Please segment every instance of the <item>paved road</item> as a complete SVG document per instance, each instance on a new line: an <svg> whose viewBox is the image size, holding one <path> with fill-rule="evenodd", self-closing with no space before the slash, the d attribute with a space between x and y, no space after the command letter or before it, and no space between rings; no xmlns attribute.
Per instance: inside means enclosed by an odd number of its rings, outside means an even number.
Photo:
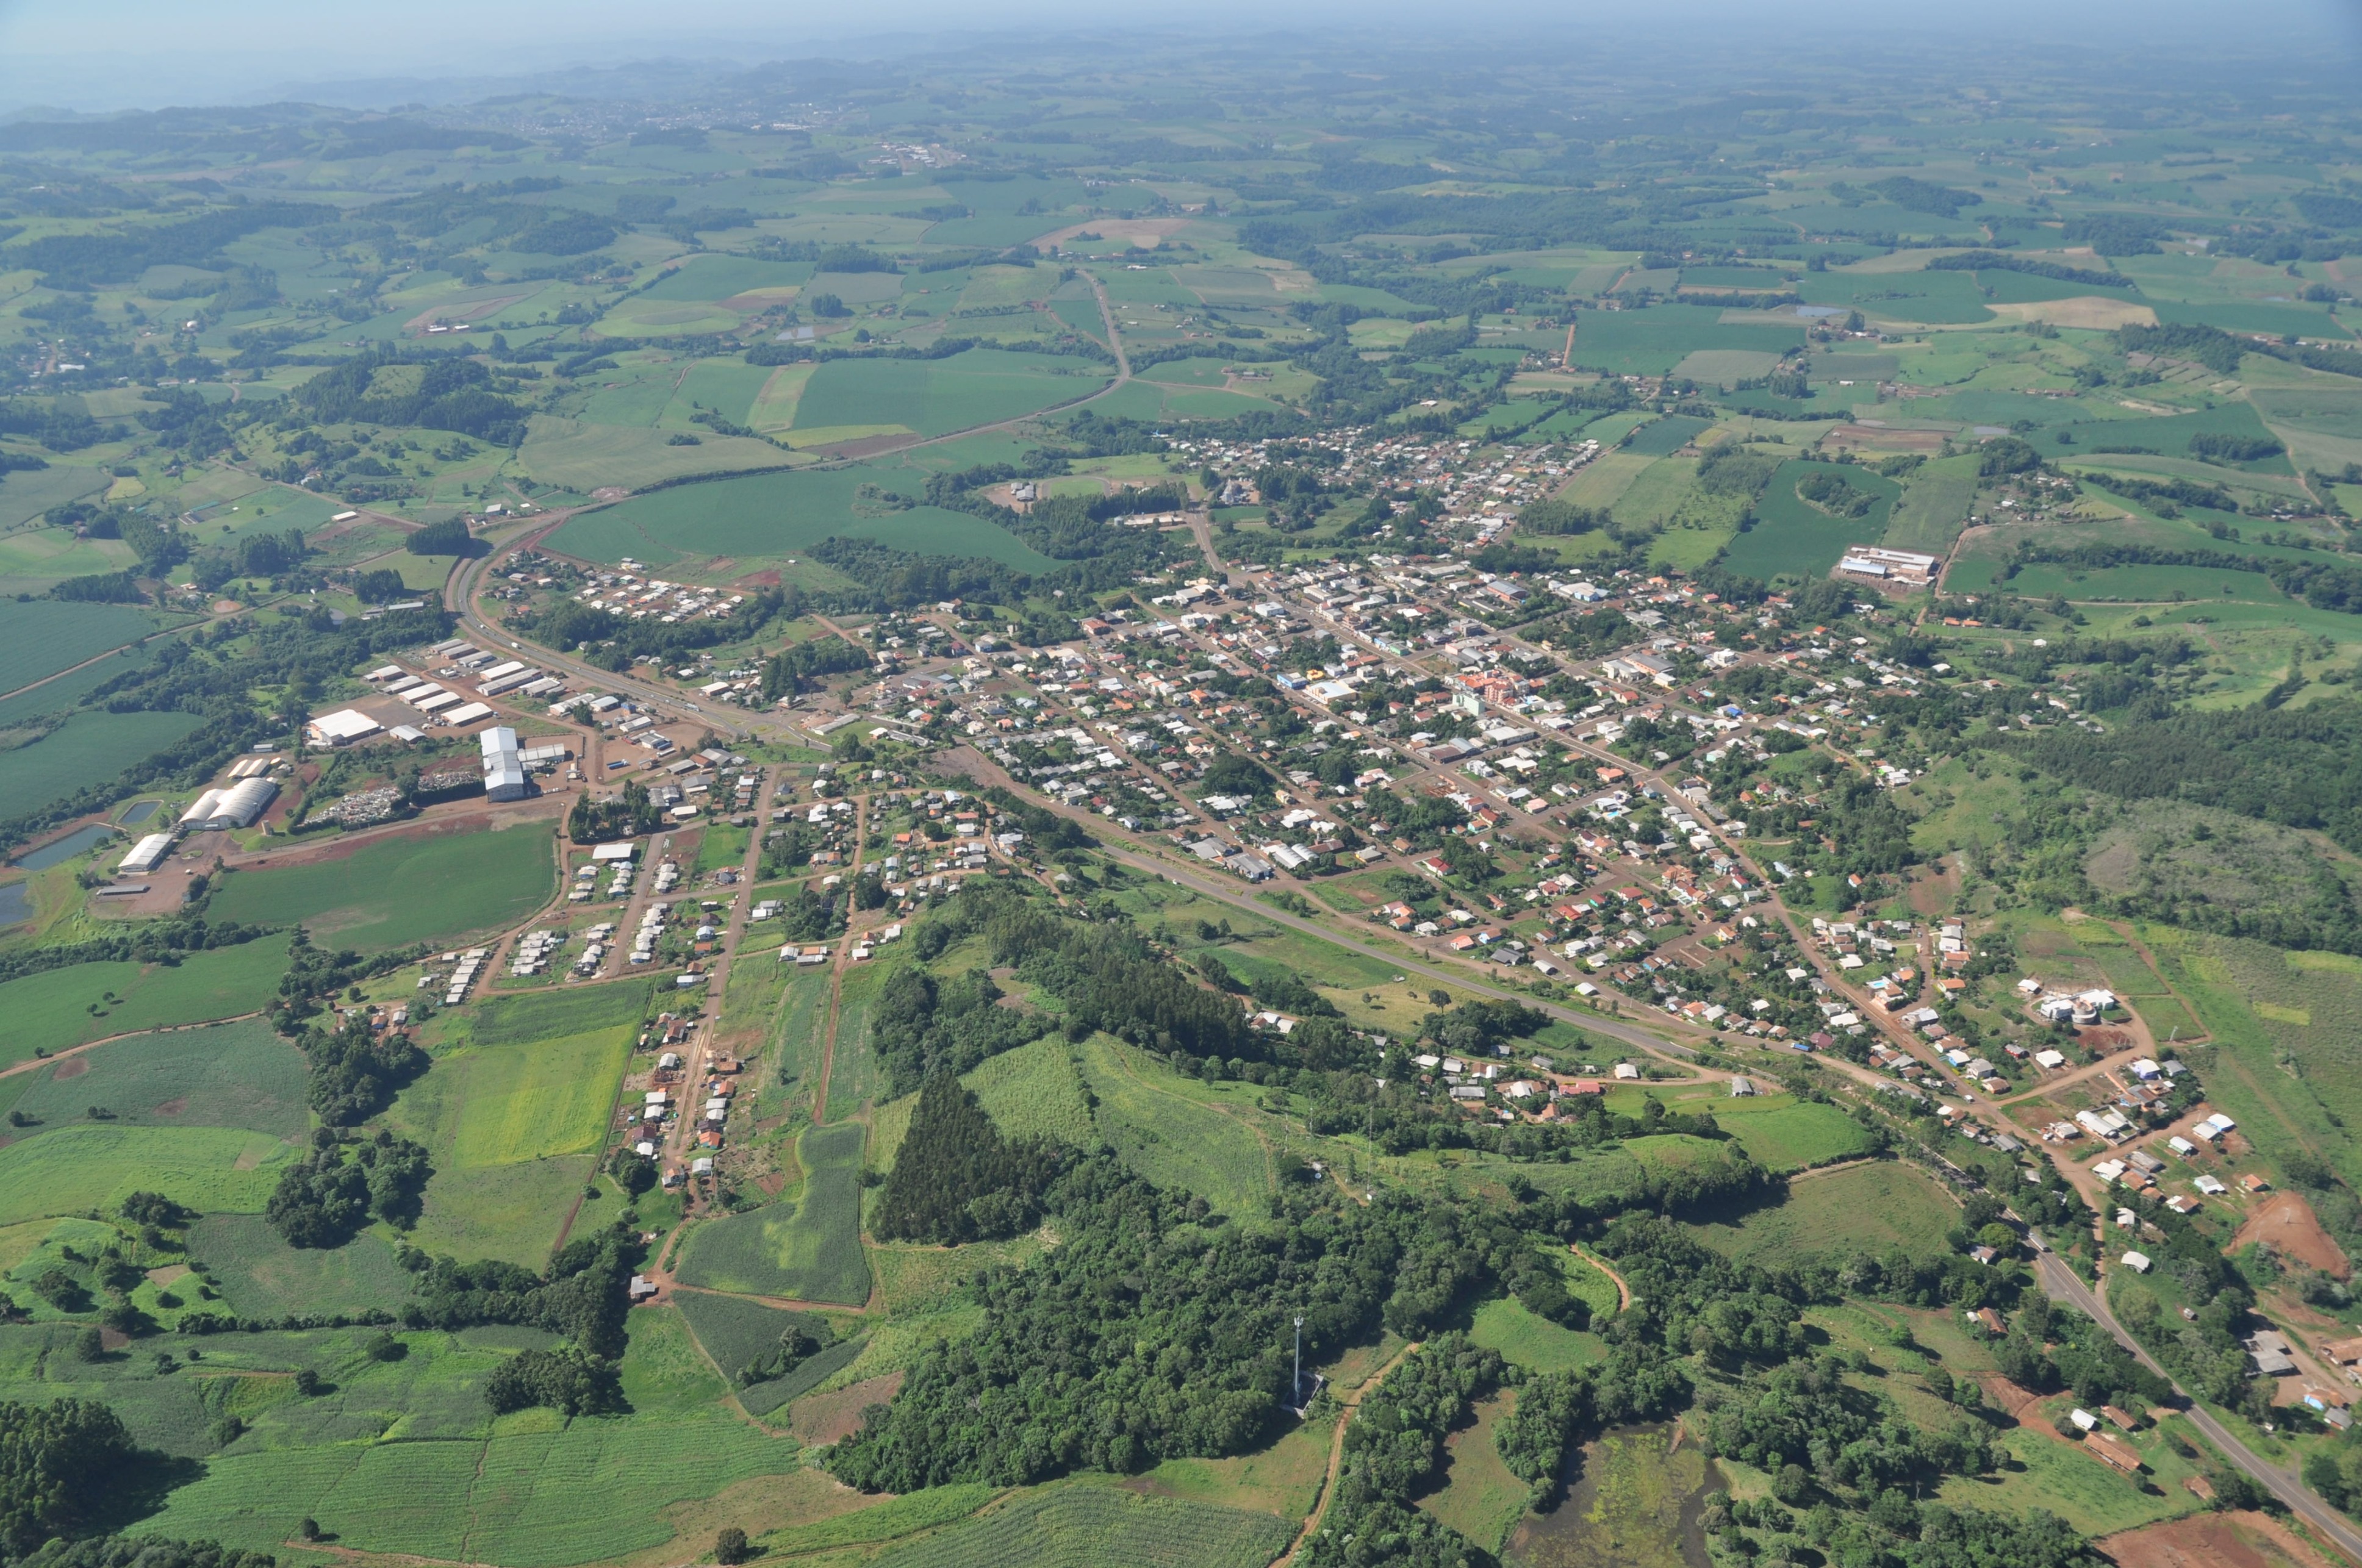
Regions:
<svg viewBox="0 0 2362 1568"><path fill-rule="evenodd" d="M2270 1492L2355 1562L2362 1563L2362 1534L2301 1484L2293 1473L2259 1457L2176 1383L2175 1389L2188 1404L2183 1413L2238 1468L2268 1488ZM2037 1276L2046 1295L2076 1307L2109 1330L2121 1345L2145 1367L2171 1382L2164 1368L2116 1321L2103 1301L2047 1248L2040 1246L2036 1259Z"/></svg>
<svg viewBox="0 0 2362 1568"><path fill-rule="evenodd" d="M1561 1006L1407 955L1399 949L1381 948L1253 899L1236 884L1135 849L1100 817L1036 796L1032 802L1090 827L1105 854L1191 890L1412 974L1495 999L1515 1001L1579 1027L1652 1052L1689 1058L1691 1048L1670 1041L1629 1022ZM943 756L942 765L1008 789L1021 799L1027 796L1003 770L970 747L963 745Z"/></svg>

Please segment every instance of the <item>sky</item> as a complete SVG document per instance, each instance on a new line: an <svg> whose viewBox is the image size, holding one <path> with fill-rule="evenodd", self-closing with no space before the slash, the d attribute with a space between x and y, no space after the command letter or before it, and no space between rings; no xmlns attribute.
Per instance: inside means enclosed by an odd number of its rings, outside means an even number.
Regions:
<svg viewBox="0 0 2362 1568"><path fill-rule="evenodd" d="M800 55L876 56L989 25L1002 28L1083 25L1209 29L1308 26L1433 28L1449 25L1464 43L1466 14L1397 0L1137 0L1118 9L1100 0L1004 0L986 13L968 0L903 0L891 10L800 0L404 0L393 6L324 0L0 0L0 114L42 105L87 112L314 96L399 102L426 81L484 83L536 72L666 59L750 64ZM1640 27L1662 39L1684 27L1762 29L1768 40L1827 50L1855 31L1923 30L1968 45L1983 39L2123 43L2131 61L2146 49L2277 50L2318 63L2324 50L2362 61L2362 0L1660 0L1637 9L1616 0L1494 0L1481 24L1517 38L1553 32L1572 40L1619 27ZM337 83L368 84L337 94L315 91Z"/></svg>

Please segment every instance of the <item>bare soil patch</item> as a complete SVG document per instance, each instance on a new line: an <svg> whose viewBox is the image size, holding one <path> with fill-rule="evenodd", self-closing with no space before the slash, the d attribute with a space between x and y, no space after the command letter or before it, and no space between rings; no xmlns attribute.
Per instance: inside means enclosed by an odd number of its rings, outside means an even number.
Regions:
<svg viewBox="0 0 2362 1568"><path fill-rule="evenodd" d="M187 1264L171 1264L146 1270L146 1276L151 1284L160 1288L168 1287L192 1272Z"/></svg>
<svg viewBox="0 0 2362 1568"><path fill-rule="evenodd" d="M2327 1561L2279 1522L2262 1513L2244 1511L2229 1513L2202 1513L2102 1539L2094 1544L2120 1568L2331 1568Z"/></svg>
<svg viewBox="0 0 2362 1568"><path fill-rule="evenodd" d="M870 1406L888 1403L898 1394L905 1375L899 1371L827 1393L806 1397L790 1407L789 1426L793 1437L811 1447L833 1444L860 1430L863 1412Z"/></svg>
<svg viewBox="0 0 2362 1568"><path fill-rule="evenodd" d="M61 1081L81 1076L90 1071L90 1065L86 1059L80 1057L73 1057L60 1062L52 1074L53 1080Z"/></svg>
<svg viewBox="0 0 2362 1568"><path fill-rule="evenodd" d="M1948 437L1944 431L1892 428L1848 425L1835 427L1822 439L1824 448L1872 447L1908 453L1938 451Z"/></svg>
<svg viewBox="0 0 2362 1568"><path fill-rule="evenodd" d="M168 1117L180 1115L186 1111L188 1104L186 1097L177 1097L160 1103L153 1108L152 1114Z"/></svg>
<svg viewBox="0 0 2362 1568"><path fill-rule="evenodd" d="M2003 319L2019 322L2042 321L2054 326L2104 330L2133 325L2156 326L2156 314L2150 306L2103 296L2081 296L2058 301L1989 304L1987 308Z"/></svg>
<svg viewBox="0 0 2362 1568"><path fill-rule="evenodd" d="M1053 245L1066 246L1082 233L1099 235L1101 241L1124 243L1152 249L1163 237L1180 233L1192 221L1186 218L1153 218L1132 219L1110 218L1087 221L1043 235L1030 243L1035 246Z"/></svg>
<svg viewBox="0 0 2362 1568"><path fill-rule="evenodd" d="M2353 1266L2335 1242L2326 1234L2307 1200L2298 1193L2281 1192L2273 1194L2251 1212L2235 1233L2226 1251L2235 1252L2253 1242L2267 1242L2283 1256L2290 1257L2340 1279L2351 1278Z"/></svg>

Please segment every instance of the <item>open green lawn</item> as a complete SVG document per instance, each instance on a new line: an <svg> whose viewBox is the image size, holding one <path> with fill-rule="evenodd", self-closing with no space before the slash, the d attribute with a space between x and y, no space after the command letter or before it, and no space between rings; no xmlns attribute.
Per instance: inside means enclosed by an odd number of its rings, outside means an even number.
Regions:
<svg viewBox="0 0 2362 1568"><path fill-rule="evenodd" d="M863 1255L859 1230L863 1127L856 1122L807 1130L797 1146L806 1178L799 1194L774 1204L700 1225L683 1246L678 1271L681 1282L712 1289L790 1299L858 1305L870 1294L870 1272Z"/></svg>
<svg viewBox="0 0 2362 1568"><path fill-rule="evenodd" d="M287 966L286 939L269 935L243 944L188 955L176 966L113 962L68 966L0 984L0 1016L11 1021L0 1050L0 1064L28 1059L37 1050L51 1052L109 1036L231 1017L258 1010L272 993Z"/></svg>
<svg viewBox="0 0 2362 1568"><path fill-rule="evenodd" d="M513 924L546 903L554 890L554 844L546 824L524 821L500 831L433 833L420 838L398 836L366 844L347 856L294 867L264 867L226 877L211 907L215 919L281 925L302 922L320 945L379 950L421 941L448 941Z"/></svg>

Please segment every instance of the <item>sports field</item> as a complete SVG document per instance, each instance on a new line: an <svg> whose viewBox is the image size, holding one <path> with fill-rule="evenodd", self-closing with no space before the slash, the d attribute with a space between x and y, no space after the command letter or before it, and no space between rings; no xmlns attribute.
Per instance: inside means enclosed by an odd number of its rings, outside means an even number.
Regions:
<svg viewBox="0 0 2362 1568"><path fill-rule="evenodd" d="M242 871L226 878L211 907L215 918L282 926L302 922L320 944L377 949L488 931L519 921L546 901L554 889L554 843L545 823L521 823L502 831L399 835L367 844L348 856L293 867L270 867Z"/></svg>

